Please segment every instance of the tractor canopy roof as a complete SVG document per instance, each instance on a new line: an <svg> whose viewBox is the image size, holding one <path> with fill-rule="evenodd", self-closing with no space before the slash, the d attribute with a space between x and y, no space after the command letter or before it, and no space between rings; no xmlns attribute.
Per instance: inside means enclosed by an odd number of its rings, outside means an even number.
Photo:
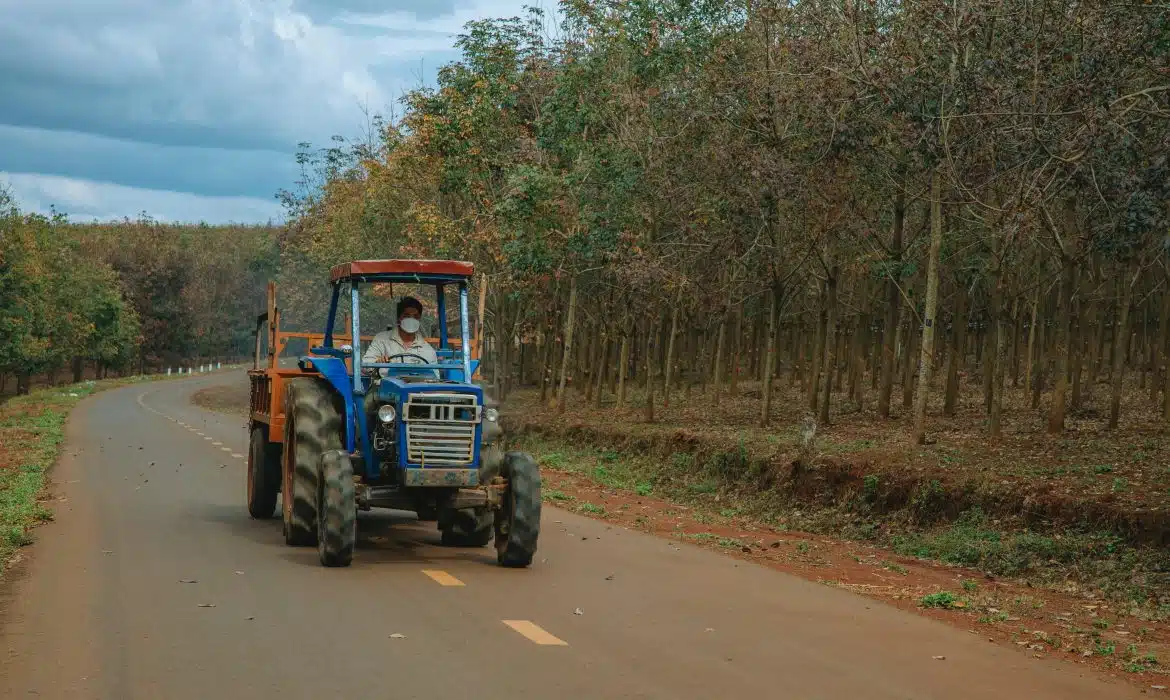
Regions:
<svg viewBox="0 0 1170 700"><path fill-rule="evenodd" d="M474 266L471 262L448 260L420 260L386 259L384 260L360 260L336 265L331 270L331 282L335 284L349 282L389 282L431 284L440 284L464 281L474 274Z"/></svg>

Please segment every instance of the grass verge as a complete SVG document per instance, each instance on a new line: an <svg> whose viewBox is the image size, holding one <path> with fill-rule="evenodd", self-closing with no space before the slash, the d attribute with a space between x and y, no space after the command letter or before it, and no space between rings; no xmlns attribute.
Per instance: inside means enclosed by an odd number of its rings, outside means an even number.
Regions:
<svg viewBox="0 0 1170 700"><path fill-rule="evenodd" d="M992 517L976 506L962 511L953 521L921 520L912 507L898 512L871 507L864 489L847 499L811 499L797 490L750 488L738 482L751 468L751 461L717 456L701 462L692 453L678 452L665 459L650 453L591 446L554 437L528 434L514 439L510 448L530 451L543 467L581 475L598 486L638 496L652 496L685 506L696 522L724 526L754 526L780 533L791 531L838 537L879 547L900 555L971 569L983 574L1119 602L1132 614L1148 619L1170 619L1170 553L1159 547L1131 545L1117 534L1089 527L1057 526L1043 529L1023 518ZM556 492L545 496L581 513L593 513L598 506L573 501ZM915 494L916 501L930 501L930 493Z"/></svg>

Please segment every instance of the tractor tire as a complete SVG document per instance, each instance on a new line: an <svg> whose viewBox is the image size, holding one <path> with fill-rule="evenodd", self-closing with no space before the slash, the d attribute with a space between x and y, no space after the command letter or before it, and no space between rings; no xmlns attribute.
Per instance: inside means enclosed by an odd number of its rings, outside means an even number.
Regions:
<svg viewBox="0 0 1170 700"><path fill-rule="evenodd" d="M530 565L537 549L541 514L541 479L537 463L531 456L520 452L510 452L505 455L501 468L502 476L509 482L503 494L501 507L495 517L495 540L498 564L511 568L524 568Z"/></svg>
<svg viewBox="0 0 1170 700"><path fill-rule="evenodd" d="M322 455L329 451L342 449L343 410L338 395L321 379L310 377L292 379L285 388L284 468L284 535L286 543L291 546L316 546L318 539L318 505L317 501Z"/></svg>
<svg viewBox="0 0 1170 700"><path fill-rule="evenodd" d="M321 565L328 567L347 567L352 562L356 536L356 504L353 466L348 454L342 450L332 450L324 453L321 464L318 494L318 549Z"/></svg>
<svg viewBox="0 0 1170 700"><path fill-rule="evenodd" d="M247 472L247 500L248 512L253 519L271 519L276 513L277 499L281 483L281 449L279 444L270 443L268 439L268 426L262 424L254 426L250 436Z"/></svg>
<svg viewBox="0 0 1170 700"><path fill-rule="evenodd" d="M441 524L441 545L451 547L484 547L490 542L494 534L493 529L494 522L491 512L485 508L477 513L477 509L464 509L452 512Z"/></svg>

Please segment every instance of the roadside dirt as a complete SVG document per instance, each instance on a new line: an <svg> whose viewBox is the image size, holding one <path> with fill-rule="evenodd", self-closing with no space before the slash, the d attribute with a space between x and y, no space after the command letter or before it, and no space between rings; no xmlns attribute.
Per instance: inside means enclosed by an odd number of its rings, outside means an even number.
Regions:
<svg viewBox="0 0 1170 700"><path fill-rule="evenodd" d="M233 384L206 388L198 391L193 395L192 399L195 404L205 409L233 415L247 416L250 397L248 384L237 385Z"/></svg>
<svg viewBox="0 0 1170 700"><path fill-rule="evenodd" d="M896 400L891 421L837 399L830 426L818 426L811 468L792 476L789 469L798 458L799 427L806 412L804 394L798 387L780 386L770 428L759 428L759 386L744 383L738 396L678 392L670 409L656 408L653 423L644 418L641 393L632 388L624 409L608 394L600 410L573 391L562 415L541 406L539 392L527 388L510 394L505 403L509 434L530 434L609 445L614 449L652 454L667 460L677 453L692 453L699 465L732 456L751 469L733 469L726 480L749 489L771 489L778 480L788 481L800 499L838 504L866 489L873 510L889 513L914 508L919 522L951 520L974 506L992 516L1023 519L1023 525L1072 526L1115 534L1133 545L1170 545L1170 437L1154 407L1135 383L1127 394L1120 430L1108 431L1101 416L1107 415L1107 391L1100 386L1068 422L1065 433L1056 437L1045 434L1046 405L1032 410L1023 391L1005 391L1004 435L996 441L988 437L982 403L970 385L951 419L942 415L942 406L932 406L927 423L930 445L916 445Z"/></svg>
<svg viewBox="0 0 1170 700"><path fill-rule="evenodd" d="M542 464L545 501L577 513L756 563L826 585L841 588L962 629L1036 659L1057 658L1076 668L1089 669L1152 693L1170 692L1170 668L1162 668L1163 660L1170 660L1170 628L1162 620L1142 619L1118 604L1070 591L1036 588L1026 583L997 578L962 567L942 565L910 557L899 556L883 548L763 525L749 520L605 485L581 470ZM202 407L235 415L246 415L248 387L231 385L201 390L193 400ZM525 403L509 401L510 414L523 413ZM582 414L558 420L581 421Z"/></svg>
<svg viewBox="0 0 1170 700"><path fill-rule="evenodd" d="M883 549L805 533L770 528L731 518L714 518L702 510L599 485L590 478L571 471L542 467L546 499L583 515L714 550L827 585L849 590L966 630L993 643L1010 646L1034 658L1055 657L1146 689L1170 685L1170 671L1159 664L1170 657L1170 629L1162 622L1137 619L1103 601L993 578L964 568L944 566L897 555ZM924 607L924 600L944 607Z"/></svg>

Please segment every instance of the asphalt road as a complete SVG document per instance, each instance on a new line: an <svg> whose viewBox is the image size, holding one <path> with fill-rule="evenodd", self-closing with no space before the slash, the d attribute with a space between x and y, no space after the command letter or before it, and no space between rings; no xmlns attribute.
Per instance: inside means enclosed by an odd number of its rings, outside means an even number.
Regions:
<svg viewBox="0 0 1170 700"><path fill-rule="evenodd" d="M5 588L0 617L0 698L92 698L106 700L229 700L248 698L457 698L559 700L638 698L916 699L1017 698L1064 700L1140 697L1137 691L1054 661L1039 661L975 635L850 594L689 546L618 528L546 506L538 561L527 571L496 567L493 549L455 550L438 547L438 532L401 514L364 514L358 526L363 542L350 569L319 567L315 550L285 547L279 521L251 521L244 508L246 432L241 418L206 412L189 403L194 390L219 383L247 381L242 372L137 386L100 394L79 405L69 425L66 454L53 475L57 518L36 532L38 543Z"/></svg>

